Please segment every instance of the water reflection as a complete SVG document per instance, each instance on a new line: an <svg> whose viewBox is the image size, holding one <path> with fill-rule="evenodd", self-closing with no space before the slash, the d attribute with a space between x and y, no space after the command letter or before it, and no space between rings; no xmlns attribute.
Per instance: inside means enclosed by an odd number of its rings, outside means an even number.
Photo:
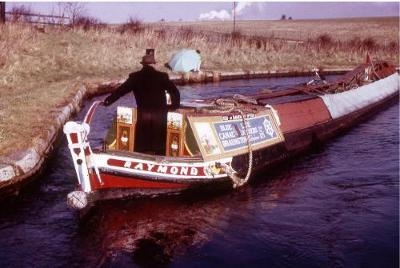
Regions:
<svg viewBox="0 0 400 268"><path fill-rule="evenodd" d="M286 248L288 241L280 241L287 238L279 234L282 229L295 233L302 228L305 223L300 220L283 222L280 214L270 217L274 213L280 211L282 206L293 206L295 202L292 191L301 188L307 178L307 168L295 168L289 172L282 171L290 166L282 167L274 172L270 172L257 178L248 186L235 191L227 188L223 190L214 191L210 189L167 198L143 199L108 202L100 204L81 221L80 231L84 234L89 234L84 238L91 243L96 240L97 252L102 253L93 262L97 265L104 266L122 264L134 264L147 267L163 266L183 257L191 251L200 251L218 237L224 237L232 225L239 229L239 233L246 234L247 237L240 236L238 241L234 236L223 239L232 239L233 244L241 244L243 239L264 245L266 237L275 244L283 244ZM300 206L297 213L301 213L313 209L309 206Z"/></svg>
<svg viewBox="0 0 400 268"><path fill-rule="evenodd" d="M224 236L223 229L235 226L245 219L253 218L255 212L262 214L269 210L273 210L291 189L294 182L289 179L278 179L269 183L268 187L261 186L264 192L261 199L254 203L254 197L258 195L260 185L241 189L234 192L229 190L219 191L206 190L175 197L107 202L99 205L82 220L80 228L82 234L89 234L85 239L92 248L92 241L96 241L97 248L96 252L100 252L102 257L96 260L96 265L115 264L122 258L124 263L134 263L138 265L151 267L167 265L174 259L184 255L190 250L201 248L207 243L213 240L215 236ZM257 228L249 223L250 229Z"/></svg>

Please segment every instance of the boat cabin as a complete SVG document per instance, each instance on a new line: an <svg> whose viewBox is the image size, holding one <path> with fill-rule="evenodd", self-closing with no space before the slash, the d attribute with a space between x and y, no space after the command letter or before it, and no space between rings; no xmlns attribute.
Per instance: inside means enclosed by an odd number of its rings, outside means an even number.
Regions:
<svg viewBox="0 0 400 268"><path fill-rule="evenodd" d="M272 109L267 109L261 106L258 107L253 105L249 106L240 112L238 111L227 112L222 110L215 110L215 106L204 104L200 105L193 103L176 110L172 112L168 112L167 121L166 149L165 156L176 157L192 157L196 156L201 157L206 160L218 159L222 156L233 156L245 153L248 149L249 141L252 145L253 149L264 147L284 140L278 126ZM112 150L134 152L135 144L135 135L137 112L136 108L124 107L118 107L116 118L112 126L109 131L104 144L105 150Z"/></svg>

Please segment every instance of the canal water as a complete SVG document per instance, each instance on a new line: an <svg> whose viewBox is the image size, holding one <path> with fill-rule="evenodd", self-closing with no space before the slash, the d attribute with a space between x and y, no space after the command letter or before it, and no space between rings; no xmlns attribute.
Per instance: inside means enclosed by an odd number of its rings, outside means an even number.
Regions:
<svg viewBox="0 0 400 268"><path fill-rule="evenodd" d="M17 198L0 204L0 267L399 267L399 105L395 104L321 147L259 176L240 189L232 190L207 191L165 198L141 199L108 202L97 206L82 220L66 206L66 196L75 187L75 175L65 139L61 138L51 161L39 179L32 184ZM186 100L237 93L254 93L269 89L276 90L308 80L304 77L293 78L265 79L234 81L180 87L182 99ZM99 146L117 105L132 105L132 98L127 96L108 108L100 107L94 121L93 131L89 137ZM90 100L75 119L80 121L93 100Z"/></svg>

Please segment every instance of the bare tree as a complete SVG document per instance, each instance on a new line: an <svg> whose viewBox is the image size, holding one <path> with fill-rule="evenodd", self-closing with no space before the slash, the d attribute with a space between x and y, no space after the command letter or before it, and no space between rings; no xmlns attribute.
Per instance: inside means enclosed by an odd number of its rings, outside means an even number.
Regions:
<svg viewBox="0 0 400 268"><path fill-rule="evenodd" d="M72 26L73 25L75 25L76 21L77 23L78 18L83 17L83 15L86 11L85 4L81 2L60 2L59 4L60 8L63 12L62 13L66 15L70 18Z"/></svg>
<svg viewBox="0 0 400 268"><path fill-rule="evenodd" d="M29 6L21 5L19 6L13 6L9 13L11 14L11 18L10 20L15 23L15 22L26 23L32 23L34 20L34 15L32 10Z"/></svg>

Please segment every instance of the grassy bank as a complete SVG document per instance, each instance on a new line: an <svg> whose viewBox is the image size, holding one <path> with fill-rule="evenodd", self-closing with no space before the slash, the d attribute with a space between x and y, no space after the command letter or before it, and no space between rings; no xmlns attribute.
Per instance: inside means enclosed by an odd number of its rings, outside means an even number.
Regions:
<svg viewBox="0 0 400 268"><path fill-rule="evenodd" d="M30 147L33 139L46 133L46 126L53 121L60 108L67 103L75 93L78 85L83 83L125 78L129 72L140 68L139 62L146 48L152 47L156 49L156 58L159 63L159 69L169 71L163 66L175 51L188 47L200 50L203 58L203 70L229 71L252 70L293 71L308 71L314 67L335 68L352 68L364 59L367 50L373 57L394 62L398 65L398 35L399 29L397 17L376 22L376 19L366 20L331 20L326 22L326 27L312 27L323 22L292 21L258 22L238 22L238 31L232 36L228 23L166 24L138 25L122 29L118 27L104 27L85 30L81 28L39 28L27 25L9 24L0 27L0 158ZM358 29L375 28L379 29L365 32ZM289 38L283 38L285 30Z"/></svg>

